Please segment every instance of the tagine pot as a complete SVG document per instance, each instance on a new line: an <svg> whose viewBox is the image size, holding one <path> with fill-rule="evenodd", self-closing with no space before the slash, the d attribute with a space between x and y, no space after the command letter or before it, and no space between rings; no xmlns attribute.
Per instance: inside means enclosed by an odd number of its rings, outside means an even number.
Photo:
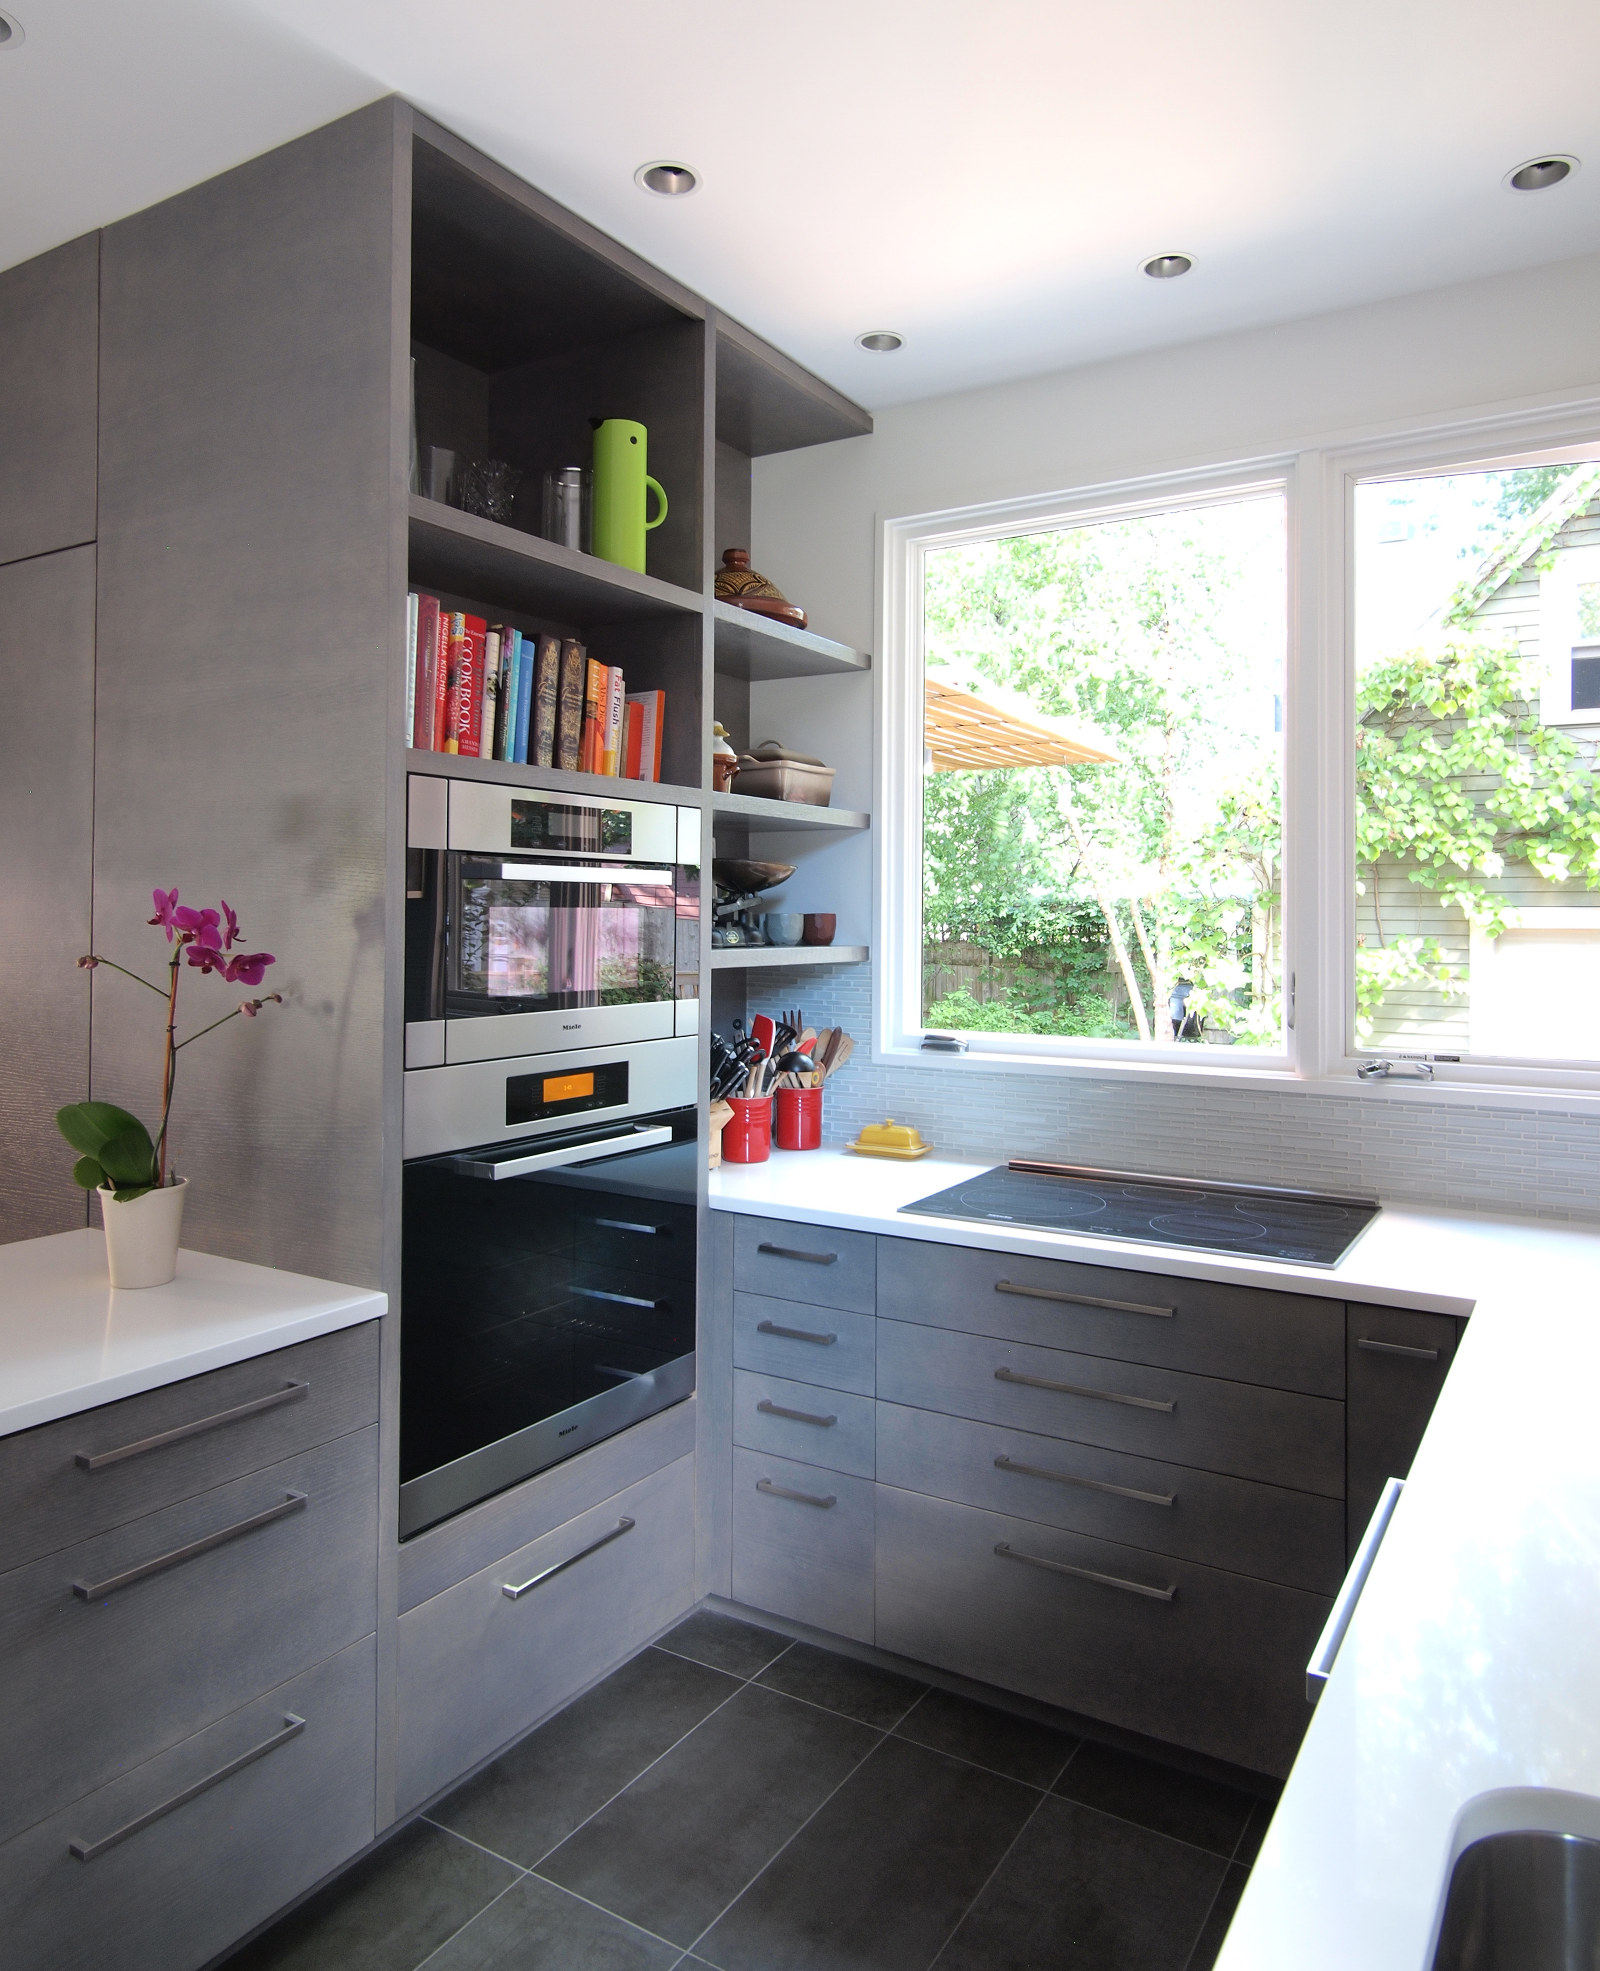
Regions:
<svg viewBox="0 0 1600 1971"><path fill-rule="evenodd" d="M174 1279L188 1179L177 1177L170 1185L144 1192L138 1197L120 1202L105 1187L99 1190L111 1286L122 1290L166 1285Z"/></svg>

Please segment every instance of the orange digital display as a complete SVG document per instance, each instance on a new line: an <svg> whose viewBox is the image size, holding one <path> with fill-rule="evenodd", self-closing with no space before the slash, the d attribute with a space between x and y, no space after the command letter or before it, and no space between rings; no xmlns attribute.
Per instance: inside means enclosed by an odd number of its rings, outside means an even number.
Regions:
<svg viewBox="0 0 1600 1971"><path fill-rule="evenodd" d="M542 1085L542 1100L547 1104L591 1097L595 1092L595 1078L593 1072L545 1078Z"/></svg>

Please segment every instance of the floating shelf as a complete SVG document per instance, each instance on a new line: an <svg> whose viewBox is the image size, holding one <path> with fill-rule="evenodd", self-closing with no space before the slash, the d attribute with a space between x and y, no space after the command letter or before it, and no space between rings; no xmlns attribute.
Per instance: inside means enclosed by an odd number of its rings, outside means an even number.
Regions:
<svg viewBox="0 0 1600 1971"><path fill-rule="evenodd" d="M472 596L584 629L590 626L704 614L701 595L532 535L412 494L408 510L411 584L438 587L452 594Z"/></svg>
<svg viewBox="0 0 1600 1971"><path fill-rule="evenodd" d="M698 789L657 782L646 782L509 763L408 748L405 752L406 771L494 784L628 800L638 799L701 806L703 797Z"/></svg>
<svg viewBox="0 0 1600 1971"><path fill-rule="evenodd" d="M736 825L750 833L810 831L825 833L859 832L870 826L870 816L862 812L819 807L814 805L731 793L713 793L712 801L714 827L724 822Z"/></svg>
<svg viewBox="0 0 1600 1971"><path fill-rule="evenodd" d="M806 946L782 947L742 947L711 950L711 966L713 970L773 969L788 967L814 967L860 963L870 956L870 948L863 945L834 945L826 947Z"/></svg>
<svg viewBox="0 0 1600 1971"><path fill-rule="evenodd" d="M871 656L843 644L718 600L712 604L714 623L714 670L721 675L756 682L811 676L823 677L857 674L871 670Z"/></svg>

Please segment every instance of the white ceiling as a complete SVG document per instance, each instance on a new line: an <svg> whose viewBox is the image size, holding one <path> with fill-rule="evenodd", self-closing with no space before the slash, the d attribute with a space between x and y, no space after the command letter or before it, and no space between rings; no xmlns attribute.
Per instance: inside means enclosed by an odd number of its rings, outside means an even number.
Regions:
<svg viewBox="0 0 1600 1971"><path fill-rule="evenodd" d="M1600 17L1595 0L1163 0L813 0L806 6L727 0L148 0L0 0L24 25L26 40L0 57L0 266L139 208L394 89L753 327L870 407L1582 253L1600 247ZM1506 170L1548 150L1577 154L1588 167L1550 192L1514 196L1501 188ZM636 190L633 169L661 156L689 161L705 180L693 198L667 202ZM1142 258L1171 248L1194 255L1194 273L1164 284L1139 275ZM907 345L893 357L857 352L856 333L897 328Z"/></svg>

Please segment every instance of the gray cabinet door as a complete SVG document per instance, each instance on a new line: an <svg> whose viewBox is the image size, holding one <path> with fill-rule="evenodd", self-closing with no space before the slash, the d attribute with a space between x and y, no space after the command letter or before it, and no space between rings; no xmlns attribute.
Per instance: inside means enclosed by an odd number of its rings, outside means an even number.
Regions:
<svg viewBox="0 0 1600 1971"><path fill-rule="evenodd" d="M70 1180L73 1155L54 1125L55 1110L89 1094L90 973L76 969L76 959L90 949L94 788L94 627L95 549L83 547L0 568L0 686L8 712L0 724L0 903L7 932L0 940L0 1021L6 1063L0 1079L0 1140L6 1145L0 1180L0 1241L7 1242L80 1228L87 1223L87 1196ZM10 459L0 414L0 462ZM7 367L14 352L0 341Z"/></svg>
<svg viewBox="0 0 1600 1971"><path fill-rule="evenodd" d="M871 1314L876 1304L876 1238L871 1234L740 1214L735 1220L735 1286L739 1291Z"/></svg>
<svg viewBox="0 0 1600 1971"><path fill-rule="evenodd" d="M733 1357L738 1367L871 1397L874 1392L874 1321L872 1315L818 1307L751 1294L735 1294L733 1305Z"/></svg>
<svg viewBox="0 0 1600 1971"><path fill-rule="evenodd" d="M1344 1494L1344 1416L1341 1402L1219 1379L879 1318L877 1390L884 1400L1022 1429L1337 1498Z"/></svg>
<svg viewBox="0 0 1600 1971"><path fill-rule="evenodd" d="M373 1630L376 1618L377 1428L366 1429L0 1576L0 1652L7 1701L0 1708L0 1835L9 1835Z"/></svg>
<svg viewBox="0 0 1600 1971"><path fill-rule="evenodd" d="M17 1566L378 1420L379 1323L371 1321L0 1439L0 1571Z"/></svg>
<svg viewBox="0 0 1600 1971"><path fill-rule="evenodd" d="M398 1810L404 1814L437 1794L665 1629L693 1600L694 1512L693 1458L683 1458L400 1617L398 1625ZM504 1592L544 1575L544 1580L513 1599Z"/></svg>
<svg viewBox="0 0 1600 1971"><path fill-rule="evenodd" d="M874 1487L872 1482L753 1451L734 1451L732 1597L747 1606L796 1619L839 1635L870 1643L874 1633Z"/></svg>
<svg viewBox="0 0 1600 1971"><path fill-rule="evenodd" d="M1303 1672L1331 1603L1326 1598L880 1485L877 1498L876 1640L877 1646L1264 1773L1285 1774L1308 1721Z"/></svg>
<svg viewBox="0 0 1600 1971"><path fill-rule="evenodd" d="M734 1444L870 1479L875 1469L875 1405L871 1399L745 1371L734 1372Z"/></svg>
<svg viewBox="0 0 1600 1971"><path fill-rule="evenodd" d="M0 386L0 564L93 541L96 529L99 234L90 233L0 274L0 345L5 351L4 379ZM40 680L48 678L49 718L14 721L33 740L49 736L62 711L52 671L44 664ZM34 633L49 626L37 619L28 626ZM10 695L13 709L24 701Z"/></svg>
<svg viewBox="0 0 1600 1971"><path fill-rule="evenodd" d="M366 1845L374 1836L374 1643L369 1637L21 1833L0 1851L0 1953L20 1971L196 1971Z"/></svg>
<svg viewBox="0 0 1600 1971"><path fill-rule="evenodd" d="M1329 1595L1337 1591L1345 1571L1343 1502L1095 1447L879 1401L877 1408L877 1476L883 1483Z"/></svg>
<svg viewBox="0 0 1600 1971"><path fill-rule="evenodd" d="M1348 1307L1347 1496L1347 1551L1353 1556L1389 1476L1406 1477L1457 1347L1461 1324L1450 1316L1353 1303Z"/></svg>
<svg viewBox="0 0 1600 1971"><path fill-rule="evenodd" d="M878 1255L878 1312L889 1317L1340 1399L1345 1391L1343 1301L1102 1266L1035 1258L912 1240L884 1238Z"/></svg>

